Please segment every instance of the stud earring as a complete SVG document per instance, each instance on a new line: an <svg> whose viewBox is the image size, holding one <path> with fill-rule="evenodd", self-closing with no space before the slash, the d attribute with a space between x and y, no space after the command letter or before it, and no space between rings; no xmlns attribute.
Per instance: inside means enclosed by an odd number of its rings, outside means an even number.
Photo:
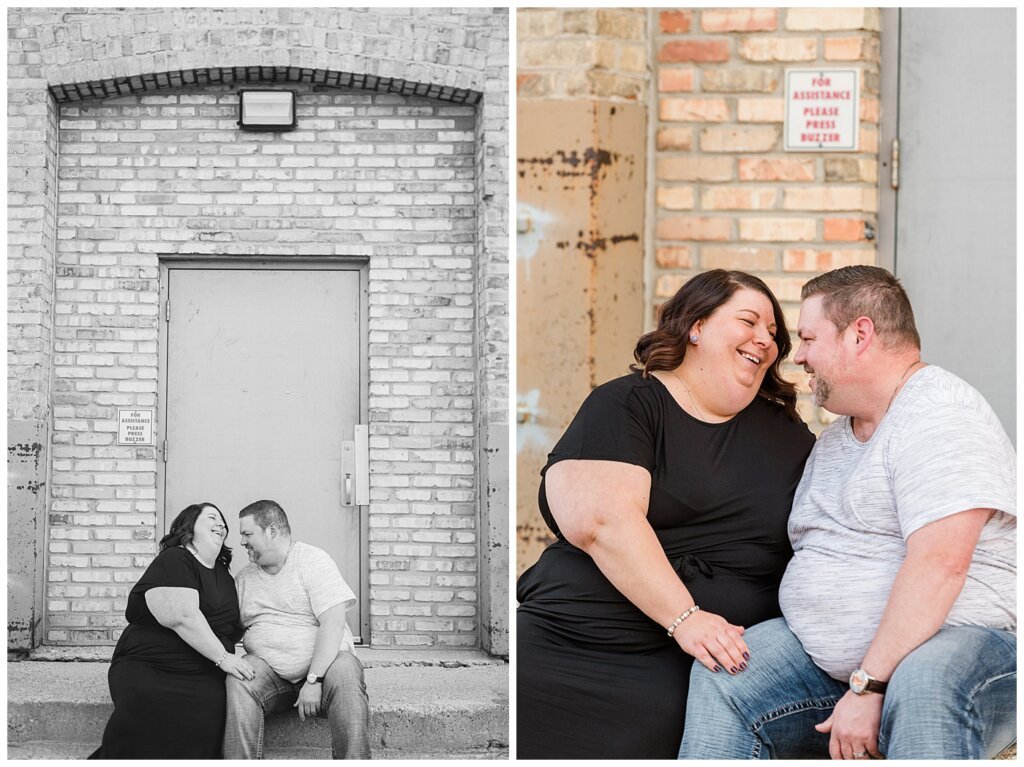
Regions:
<svg viewBox="0 0 1024 767"><path fill-rule="evenodd" d="M699 336L695 334L693 334L689 336L690 343L697 344L699 340Z"/></svg>

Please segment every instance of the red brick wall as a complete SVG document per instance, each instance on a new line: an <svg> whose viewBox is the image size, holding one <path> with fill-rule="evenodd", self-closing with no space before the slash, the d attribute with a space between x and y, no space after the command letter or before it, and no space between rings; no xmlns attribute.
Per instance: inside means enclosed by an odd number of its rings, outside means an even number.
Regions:
<svg viewBox="0 0 1024 767"><path fill-rule="evenodd" d="M816 274L848 264L875 262L876 249L866 232L877 227L880 12L876 9L735 8L654 10L651 51L657 89L654 274L651 312L695 272L713 268L739 269L759 275L773 288L795 327L801 285ZM861 76L859 151L839 153L783 152L784 86L786 68L859 67ZM801 385L801 411L807 421L820 425L830 416L811 404L802 372L790 366L790 377Z"/></svg>

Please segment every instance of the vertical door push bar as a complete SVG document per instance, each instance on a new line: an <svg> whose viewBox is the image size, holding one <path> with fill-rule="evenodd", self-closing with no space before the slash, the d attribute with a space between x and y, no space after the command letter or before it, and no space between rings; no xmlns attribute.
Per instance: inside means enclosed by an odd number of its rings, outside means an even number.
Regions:
<svg viewBox="0 0 1024 767"><path fill-rule="evenodd" d="M342 441L342 505L348 507L368 505L369 501L369 464L368 441L368 426L357 424L354 428L354 440Z"/></svg>

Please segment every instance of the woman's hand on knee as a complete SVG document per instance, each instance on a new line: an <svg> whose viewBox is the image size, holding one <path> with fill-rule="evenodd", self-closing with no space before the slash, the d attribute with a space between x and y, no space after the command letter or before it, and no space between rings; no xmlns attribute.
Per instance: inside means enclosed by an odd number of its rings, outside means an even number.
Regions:
<svg viewBox="0 0 1024 767"><path fill-rule="evenodd" d="M710 670L715 671L724 670L728 673L735 674L745 670L750 657L748 648L743 639L744 627L731 624L717 614L701 611L687 618L675 631L673 636L681 648Z"/></svg>
<svg viewBox="0 0 1024 767"><path fill-rule="evenodd" d="M252 681L255 677L255 672L252 667L241 658L230 653L225 656L219 667L228 674L242 681Z"/></svg>

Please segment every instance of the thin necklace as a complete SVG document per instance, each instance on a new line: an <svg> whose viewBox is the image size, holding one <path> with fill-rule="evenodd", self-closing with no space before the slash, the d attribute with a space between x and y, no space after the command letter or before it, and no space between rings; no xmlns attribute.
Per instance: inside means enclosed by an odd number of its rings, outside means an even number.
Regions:
<svg viewBox="0 0 1024 767"><path fill-rule="evenodd" d="M690 400L693 406L696 410L701 420L707 422L708 418L703 413L701 409L697 404L689 388L683 379L677 373L676 368L670 371L675 378L681 383L689 397Z"/></svg>
<svg viewBox="0 0 1024 767"><path fill-rule="evenodd" d="M892 394L885 410L879 422L887 415L896 395L903 384L908 374L915 365L923 363L920 359L918 359L911 363L905 370L893 390ZM851 419L851 428L855 430L856 423L856 418L855 417Z"/></svg>
<svg viewBox="0 0 1024 767"><path fill-rule="evenodd" d="M883 416L888 413L897 393L904 382L908 374L914 366L921 363L920 358L910 364L903 373L893 391Z"/></svg>

